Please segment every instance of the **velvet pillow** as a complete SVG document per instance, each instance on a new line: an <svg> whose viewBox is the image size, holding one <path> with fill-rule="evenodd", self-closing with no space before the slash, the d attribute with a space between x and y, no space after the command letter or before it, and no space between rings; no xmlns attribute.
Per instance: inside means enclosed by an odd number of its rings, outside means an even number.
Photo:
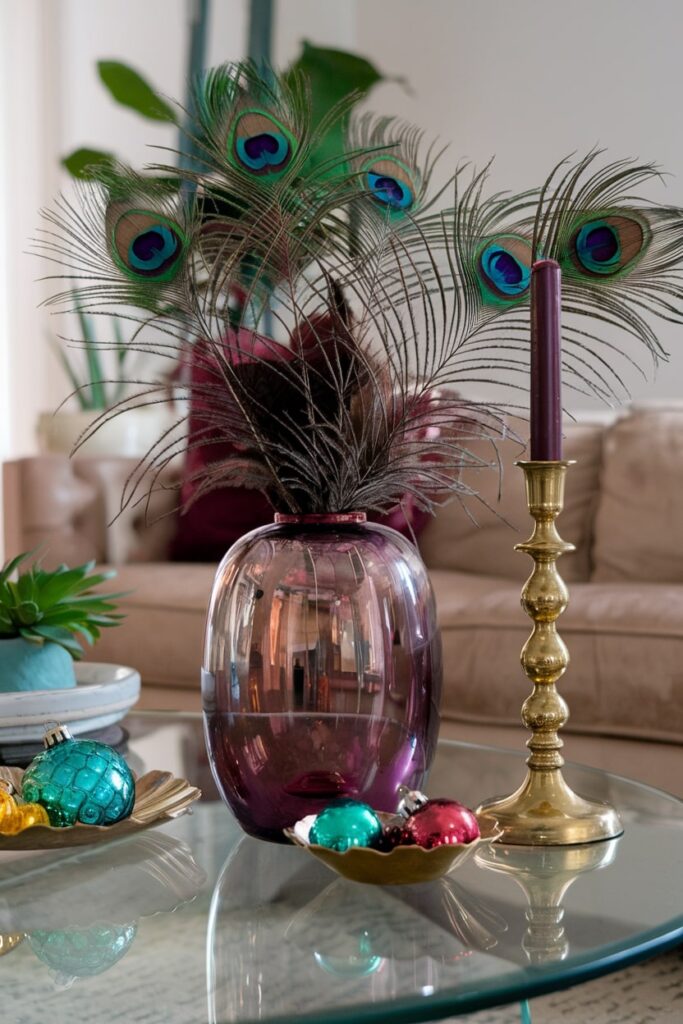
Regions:
<svg viewBox="0 0 683 1024"><path fill-rule="evenodd" d="M209 464L221 461L234 454L235 447L224 440L194 446L190 444L186 453L181 494L182 505L188 509L179 516L177 532L171 547L171 556L174 561L197 562L218 562L232 545L244 534L256 528L273 522L274 511L263 492L250 488L226 486L203 494L193 501L203 471ZM424 528L432 516L417 507L410 495L400 505L383 515L369 514L369 519L395 529L410 539ZM206 346L199 342L193 347L189 370L191 385L201 386L215 380L215 372ZM275 354L272 346L246 331L240 331L249 352L261 359L290 359L289 351L284 347ZM201 401L192 396L189 419L189 439L196 438L206 432L207 423Z"/></svg>

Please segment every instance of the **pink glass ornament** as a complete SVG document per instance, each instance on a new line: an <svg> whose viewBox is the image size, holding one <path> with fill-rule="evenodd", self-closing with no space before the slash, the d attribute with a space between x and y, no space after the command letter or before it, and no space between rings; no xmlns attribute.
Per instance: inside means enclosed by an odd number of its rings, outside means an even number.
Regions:
<svg viewBox="0 0 683 1024"><path fill-rule="evenodd" d="M455 801L444 799L433 799L414 812L407 820L403 830L403 843L413 843L429 850L437 846L472 842L481 835L476 817L470 809Z"/></svg>

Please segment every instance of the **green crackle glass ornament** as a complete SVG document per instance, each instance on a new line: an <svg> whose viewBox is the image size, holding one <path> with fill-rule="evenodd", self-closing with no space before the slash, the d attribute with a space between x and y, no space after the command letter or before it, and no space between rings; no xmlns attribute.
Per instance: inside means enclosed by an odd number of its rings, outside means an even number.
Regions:
<svg viewBox="0 0 683 1024"><path fill-rule="evenodd" d="M347 799L331 804L318 814L310 830L308 842L340 852L344 852L352 847L365 847L372 846L382 834L382 824L374 810L367 804L357 801Z"/></svg>
<svg viewBox="0 0 683 1024"><path fill-rule="evenodd" d="M78 822L89 825L110 825L130 816L135 800L135 784L133 776L123 757L111 747L97 741L74 739L67 727L58 726L47 731L44 738L45 750L34 758L22 778L22 796L24 800L40 804L46 809L52 827L71 827Z"/></svg>

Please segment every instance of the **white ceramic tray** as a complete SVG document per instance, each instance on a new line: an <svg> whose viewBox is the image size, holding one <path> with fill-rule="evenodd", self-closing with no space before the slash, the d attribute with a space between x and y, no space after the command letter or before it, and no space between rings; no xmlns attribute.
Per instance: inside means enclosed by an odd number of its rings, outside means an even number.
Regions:
<svg viewBox="0 0 683 1024"><path fill-rule="evenodd" d="M105 728L123 718L139 699L140 687L140 674L130 667L101 663L85 662L74 665L78 686L63 689L5 693L0 693L0 743L22 743L42 740L46 722L55 721L68 726L74 735Z"/></svg>

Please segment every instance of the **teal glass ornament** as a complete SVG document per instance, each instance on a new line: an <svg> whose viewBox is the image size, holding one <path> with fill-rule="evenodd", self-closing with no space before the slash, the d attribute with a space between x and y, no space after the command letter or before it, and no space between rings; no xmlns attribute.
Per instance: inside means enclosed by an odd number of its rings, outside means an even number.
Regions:
<svg viewBox="0 0 683 1024"><path fill-rule="evenodd" d="M373 951L371 938L367 930L363 929L360 934L349 936L349 942L352 947L356 944L356 949L352 949L345 955L328 955L316 950L313 955L317 964L328 973L342 978L354 978L367 976L376 972L384 962L384 958L376 955Z"/></svg>
<svg viewBox="0 0 683 1024"><path fill-rule="evenodd" d="M137 931L137 923L121 925L102 924L80 929L57 931L34 931L29 936L29 942L33 951L40 960L56 973L60 982L65 985L78 978L91 977L107 971L125 955L135 938Z"/></svg>
<svg viewBox="0 0 683 1024"><path fill-rule="evenodd" d="M340 852L344 852L352 847L372 847L382 835L382 824L376 813L369 805L351 799L338 801L330 805L318 814L310 830L308 842Z"/></svg>
<svg viewBox="0 0 683 1024"><path fill-rule="evenodd" d="M74 739L67 727L60 726L46 732L44 739L46 749L31 762L22 779L22 796L24 800L41 804L46 809L52 827L71 827L78 822L89 825L111 825L129 816L133 809L135 798L135 784L133 776L123 757L111 747L97 741Z"/></svg>

